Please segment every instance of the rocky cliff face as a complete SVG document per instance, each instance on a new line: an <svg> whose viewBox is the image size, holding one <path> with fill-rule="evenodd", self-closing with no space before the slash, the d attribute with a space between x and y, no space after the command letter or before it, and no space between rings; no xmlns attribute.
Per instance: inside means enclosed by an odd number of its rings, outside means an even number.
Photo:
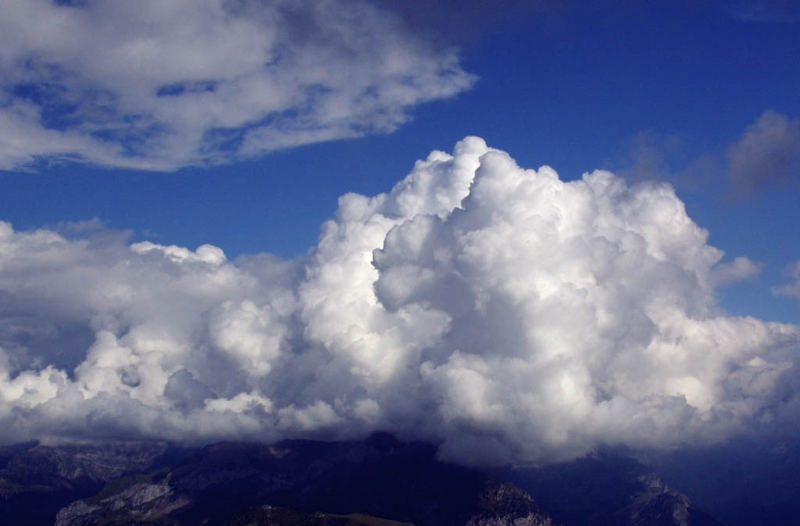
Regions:
<svg viewBox="0 0 800 526"><path fill-rule="evenodd" d="M56 514L55 526L89 526L99 524L177 524L169 518L169 514L190 504L187 498L179 495L167 484L135 483L115 494L83 500L78 500L63 508Z"/></svg>
<svg viewBox="0 0 800 526"><path fill-rule="evenodd" d="M555 522L535 504L533 498L523 490L509 483L500 484L488 480L479 501L479 510L467 521L466 526L555 526Z"/></svg>

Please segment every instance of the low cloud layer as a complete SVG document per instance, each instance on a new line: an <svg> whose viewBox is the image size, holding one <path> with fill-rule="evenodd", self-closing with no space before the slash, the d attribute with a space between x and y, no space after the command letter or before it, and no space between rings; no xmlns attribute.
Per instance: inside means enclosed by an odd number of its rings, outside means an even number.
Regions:
<svg viewBox="0 0 800 526"><path fill-rule="evenodd" d="M0 21L0 169L18 169L37 160L69 159L111 166L167 170L189 165L226 162L303 144L391 131L408 119L410 109L420 103L453 95L469 87L474 79L461 69L455 50L440 48L415 36L399 17L364 0L146 0L137 2L5 0Z"/></svg>
<svg viewBox="0 0 800 526"><path fill-rule="evenodd" d="M342 195L336 215L323 225L318 245L304 259L285 261L265 255L228 260L220 249L207 244L194 250L148 243L125 244L124 237L101 231L68 238L51 231L18 232L0 223L0 440L153 437L197 441L233 438L272 440L287 437L351 438L379 429L441 442L444 457L469 463L540 462L573 457L604 443L660 448L688 441L711 441L780 421L781 414L795 402L793 357L800 344L800 327L726 315L715 306L715 286L754 275L757 265L743 257L724 262L722 252L707 244L707 232L692 222L670 185L645 183L630 186L611 173L598 171L572 182L562 182L551 168L521 169L507 153L487 147L480 138L466 138L449 154L435 150L386 195Z"/></svg>

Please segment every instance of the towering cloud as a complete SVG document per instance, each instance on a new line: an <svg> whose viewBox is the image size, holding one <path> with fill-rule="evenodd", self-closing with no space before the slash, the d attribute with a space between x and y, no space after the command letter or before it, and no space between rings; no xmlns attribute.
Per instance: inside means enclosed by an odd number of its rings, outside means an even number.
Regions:
<svg viewBox="0 0 800 526"><path fill-rule="evenodd" d="M25 0L3 0L0 21L0 169L15 169L39 159L72 159L104 165L166 170L188 165L225 162L302 144L390 131L406 120L410 109L419 103L451 96L469 87L474 79L461 69L455 50L439 48L413 34L399 18L365 0L146 0L132 2Z"/></svg>
<svg viewBox="0 0 800 526"><path fill-rule="evenodd" d="M578 181L562 182L551 168L523 170L504 152L487 147L480 138L466 138L450 154L434 151L389 193L372 197L350 194L341 197L337 214L323 225L318 245L302 260L284 261L265 255L228 261L220 249L206 244L195 250L149 243L125 244L120 237L102 235L68 238L50 231L16 232L7 224L0 226L0 433L2 440L137 437L206 440L221 438L344 437L381 429L440 442L445 457L471 463L538 462L572 457L604 443L656 447L697 440L714 440L780 419L782 406L795 403L793 355L800 343L800 327L726 315L715 306L715 286L756 273L758 266L743 257L723 264L723 253L707 244L707 232L693 223L669 185L647 183L630 186L609 172L595 172Z"/></svg>

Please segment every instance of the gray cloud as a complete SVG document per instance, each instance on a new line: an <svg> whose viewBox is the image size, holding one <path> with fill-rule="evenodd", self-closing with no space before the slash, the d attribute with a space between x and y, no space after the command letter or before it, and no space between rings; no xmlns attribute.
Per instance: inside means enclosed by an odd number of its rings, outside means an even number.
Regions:
<svg viewBox="0 0 800 526"><path fill-rule="evenodd" d="M445 457L471 463L538 462L569 458L603 444L662 447L684 442L717 440L779 420L796 398L791 382L800 327L726 315L715 306L716 286L752 275L758 267L744 257L725 262L722 252L707 244L708 233L691 221L670 185L647 183L629 184L603 170L564 183L551 168L521 169L509 155L472 136L457 144L453 153L432 152L386 195L342 195L336 215L323 225L317 246L304 259L284 261L265 254L229 262L220 249L206 244L195 250L146 242L127 244L120 235L82 237L79 229L70 237L47 230L20 232L0 222L0 441L144 436L196 441L224 438L353 437L378 429L440 442Z"/></svg>
<svg viewBox="0 0 800 526"><path fill-rule="evenodd" d="M773 111L765 111L743 134L739 141L732 145L728 151L729 173L734 190L739 195L746 195L771 185L791 182L800 179L800 119L792 119Z"/></svg>
<svg viewBox="0 0 800 526"><path fill-rule="evenodd" d="M742 132L740 137L723 152L708 152L696 157L686 156L684 139L679 135L643 131L634 135L625 142L620 152L611 163L615 172L630 181L653 181L666 180L684 190L713 192L722 186L729 186L731 194L740 198L748 196L773 186L795 184L800 180L800 118L791 118L771 110L767 110Z"/></svg>
<svg viewBox="0 0 800 526"><path fill-rule="evenodd" d="M400 2L389 0L370 0L375 4L398 15L410 30L436 42L448 44L461 44L485 37L501 23L513 18L535 14L540 18L550 16L568 8L567 4L561 1L543 0L499 0L492 2L481 0L407 0Z"/></svg>
<svg viewBox="0 0 800 526"><path fill-rule="evenodd" d="M423 102L452 96L470 86L474 78L461 69L455 49L438 47L410 32L396 15L362 0L240 0L230 1L148 0L135 3L90 1L73 3L44 0L6 0L0 22L0 169L19 169L39 159L68 159L112 166L167 170L187 165L228 162L302 144L391 131L408 119L410 109Z"/></svg>

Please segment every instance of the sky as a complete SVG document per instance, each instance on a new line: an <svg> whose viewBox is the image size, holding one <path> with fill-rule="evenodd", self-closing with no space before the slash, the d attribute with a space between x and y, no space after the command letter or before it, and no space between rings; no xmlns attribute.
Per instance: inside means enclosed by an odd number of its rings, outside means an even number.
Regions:
<svg viewBox="0 0 800 526"><path fill-rule="evenodd" d="M800 343L800 149L800 8L784 0L683 2L464 2L185 0L136 2L0 0L0 166L0 397L3 440L143 436L192 440L236 437L349 436L381 428L440 441L446 456L471 463L528 462L575 457L603 443L656 447L724 438L766 426L776 432L791 428L797 408L796 356Z"/></svg>

